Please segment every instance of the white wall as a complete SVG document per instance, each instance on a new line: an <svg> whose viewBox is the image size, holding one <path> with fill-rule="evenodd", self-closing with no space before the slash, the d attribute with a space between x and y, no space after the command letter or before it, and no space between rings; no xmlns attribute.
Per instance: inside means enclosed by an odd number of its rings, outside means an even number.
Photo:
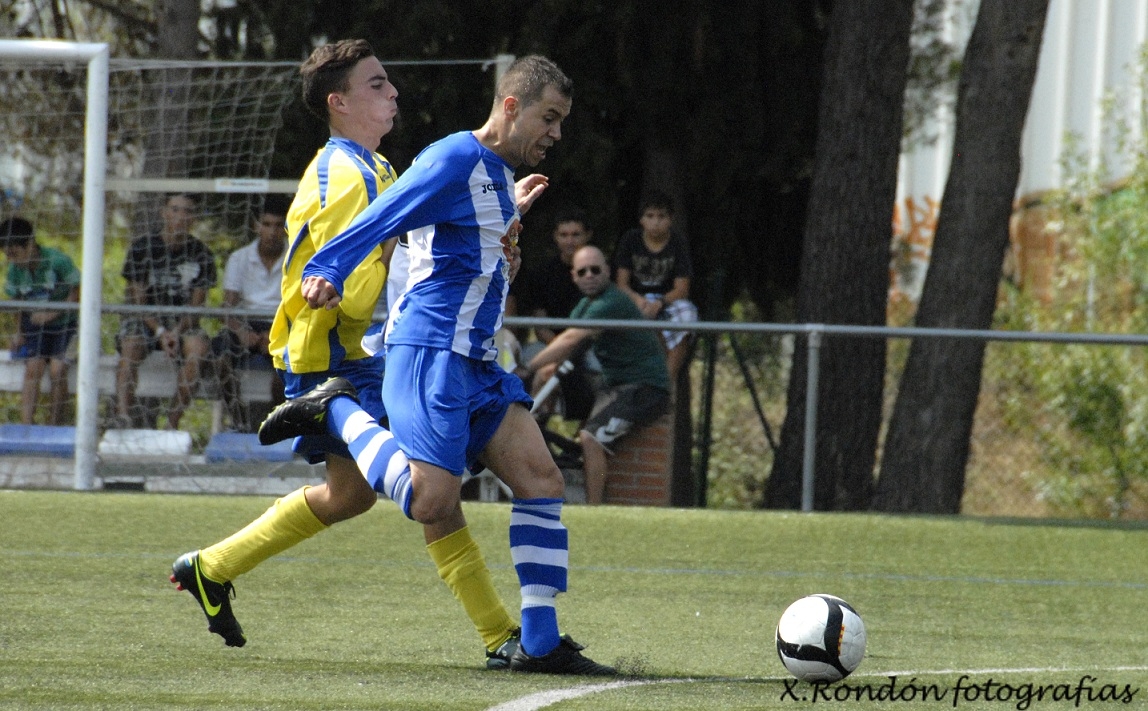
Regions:
<svg viewBox="0 0 1148 711"><path fill-rule="evenodd" d="M1143 130L1139 57L1148 39L1148 0L1051 0L1031 102L1022 141L1022 168L1017 191L1017 198L1064 186L1061 165L1068 133L1075 135L1091 166L1106 165L1111 180L1124 176L1130 164L1129 156L1116 150L1112 129L1103 122L1102 100L1110 95L1117 115ZM902 224L915 226L909 237L917 279L897 285L913 299L919 294L932 237L932 229L949 168L953 129L952 106L943 106L932 121L939 139L932 145L918 147L901 156L898 180L898 211ZM975 15L977 0L956 3L948 31L954 42L966 43Z"/></svg>

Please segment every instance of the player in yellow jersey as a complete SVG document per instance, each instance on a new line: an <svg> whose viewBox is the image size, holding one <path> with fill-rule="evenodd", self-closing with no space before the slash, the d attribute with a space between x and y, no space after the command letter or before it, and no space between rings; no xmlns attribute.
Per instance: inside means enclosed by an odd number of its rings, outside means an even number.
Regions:
<svg viewBox="0 0 1148 711"><path fill-rule="evenodd" d="M381 396L382 362L362 350L361 343L386 280L386 267L379 247L347 279L345 296L338 310L310 309L300 293L301 273L306 262L397 178L388 162L373 150L392 127L397 111L397 92L367 41L345 40L317 48L301 67L304 101L311 111L327 120L332 136L307 168L287 216L288 244L282 284L283 299L272 326L270 350L289 399L322 394L315 388L336 375L353 382L362 408L378 420L386 421ZM377 501L377 494L367 482L344 441L328 435L297 437L293 449L313 463L326 460L327 483L300 489L280 499L257 520L218 544L181 556L173 566L171 581L194 596L207 615L210 631L221 635L228 646L242 646L247 642L229 604L235 578L270 557L340 522L365 512ZM518 624L510 617L492 585L489 570L459 508L450 520L423 527L427 548L440 574L472 619L487 648L487 668L506 668L518 644Z"/></svg>

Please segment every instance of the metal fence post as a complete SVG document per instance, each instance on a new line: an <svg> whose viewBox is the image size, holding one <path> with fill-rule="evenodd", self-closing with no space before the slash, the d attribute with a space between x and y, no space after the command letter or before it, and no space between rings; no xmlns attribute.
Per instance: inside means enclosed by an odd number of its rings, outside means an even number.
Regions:
<svg viewBox="0 0 1148 711"><path fill-rule="evenodd" d="M814 470L816 455L816 437L819 376L819 356L823 330L820 325L811 325L808 335L807 352L807 370L802 479L802 512L812 512L814 507Z"/></svg>

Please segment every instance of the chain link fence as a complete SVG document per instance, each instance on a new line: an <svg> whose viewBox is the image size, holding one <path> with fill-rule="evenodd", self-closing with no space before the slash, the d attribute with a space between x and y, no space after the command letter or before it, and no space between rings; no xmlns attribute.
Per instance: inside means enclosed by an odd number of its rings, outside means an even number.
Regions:
<svg viewBox="0 0 1148 711"><path fill-rule="evenodd" d="M961 513L986 516L1144 519L1148 516L1148 371L1144 348L1148 338L1139 336L1000 332L935 332L932 337L998 338L987 343L981 387L972 434ZM808 337L801 333L716 332L702 335L692 374L695 422L705 425L706 348L714 354L713 400L706 471L709 507L748 508L760 503L773 463L774 448L786 413L786 393L795 339ZM836 326L832 338L873 337L873 332L889 332L882 432L885 436L913 331L906 329L852 329ZM699 430L695 446L707 433ZM880 472L880 442L876 470Z"/></svg>
<svg viewBox="0 0 1148 711"><path fill-rule="evenodd" d="M1143 519L1148 516L1148 371L1144 350L1148 337L1092 334L1043 334L1016 332L932 332L931 337L994 338L987 345L982 385L974 424L962 514L987 516ZM911 335L926 332L913 330L731 323L699 323L695 357L691 364L693 471L706 479L706 506L730 509L754 508L761 502L786 412L786 394L795 343L813 329L830 328L832 338L874 337L874 332L889 334L884 413L886 424L894 402ZM191 434L193 454L199 454L219 427L218 392L210 367L181 428ZM101 371L101 429L114 423L114 335L124 306L108 305L101 321L105 366ZM23 364L5 351L0 356L0 423L19 423ZM15 311L30 304L0 301L0 335L10 335ZM210 333L221 328L222 308L196 309ZM658 328L656 324L579 321L579 325L595 327ZM513 326L561 325L564 319L507 319ZM157 408L171 395L174 380L163 380L163 392L147 393Z"/></svg>

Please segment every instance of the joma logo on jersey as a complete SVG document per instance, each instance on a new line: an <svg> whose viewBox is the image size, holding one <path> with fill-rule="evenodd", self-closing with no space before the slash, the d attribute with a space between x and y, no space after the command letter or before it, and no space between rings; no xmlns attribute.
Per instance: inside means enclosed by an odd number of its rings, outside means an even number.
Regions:
<svg viewBox="0 0 1148 711"><path fill-rule="evenodd" d="M491 192L496 192L505 190L506 184L502 182L493 182L482 185L482 190L484 195Z"/></svg>

